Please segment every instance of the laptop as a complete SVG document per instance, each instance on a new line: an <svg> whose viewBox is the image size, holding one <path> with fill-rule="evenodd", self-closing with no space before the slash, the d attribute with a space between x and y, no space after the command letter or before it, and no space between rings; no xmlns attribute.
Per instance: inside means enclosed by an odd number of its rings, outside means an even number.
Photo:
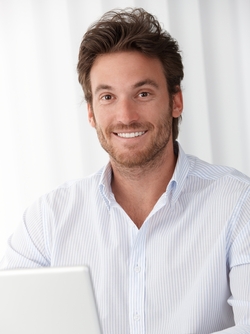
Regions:
<svg viewBox="0 0 250 334"><path fill-rule="evenodd" d="M10 270L0 271L0 333L7 334L73 334L101 334L101 328L96 305L89 267L81 266L79 267L53 267L49 268Z"/></svg>

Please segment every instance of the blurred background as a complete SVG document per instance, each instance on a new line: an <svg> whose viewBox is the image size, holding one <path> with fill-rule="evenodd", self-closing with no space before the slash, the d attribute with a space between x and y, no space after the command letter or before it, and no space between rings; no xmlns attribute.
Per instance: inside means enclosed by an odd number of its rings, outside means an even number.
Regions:
<svg viewBox="0 0 250 334"><path fill-rule="evenodd" d="M67 180L83 177L98 170L109 159L99 145L95 132L88 123L86 107L76 73L79 46L83 35L90 24L101 16L104 12L114 8L135 7L142 7L156 16L162 24L179 43L182 53L185 70L185 78L183 83L184 103L184 111L179 140L185 151L209 162L235 167L246 174L250 175L250 103L249 99L250 57L250 0L91 0L0 0L0 150L1 154L0 167L0 258L3 254L7 238L21 220L24 209L43 194L51 190Z"/></svg>

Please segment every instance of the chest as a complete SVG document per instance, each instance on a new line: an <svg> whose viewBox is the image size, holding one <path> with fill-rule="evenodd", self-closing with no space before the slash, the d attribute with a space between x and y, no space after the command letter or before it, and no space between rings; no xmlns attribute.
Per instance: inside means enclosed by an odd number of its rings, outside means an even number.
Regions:
<svg viewBox="0 0 250 334"><path fill-rule="evenodd" d="M115 333L165 333L166 329L172 333L181 333L198 332L203 324L197 314L197 309L206 314L210 314L210 319L218 317L218 312L225 308L226 300L229 294L227 286L227 278L224 229L213 231L205 226L208 222L190 221L190 217L180 215L176 216L176 210L167 209L158 211L144 222L139 230L124 211L116 207L96 226L94 218L80 222L75 227L67 231L67 239L63 246L57 242L62 234L66 235L66 226L55 235L52 257L53 265L76 265L87 264L91 269L101 320L105 333L110 333L115 328ZM220 290L221 296L217 296L218 284L224 288ZM199 224L204 227L198 229ZM176 321L181 318L182 322ZM208 304L203 302L209 300Z"/></svg>

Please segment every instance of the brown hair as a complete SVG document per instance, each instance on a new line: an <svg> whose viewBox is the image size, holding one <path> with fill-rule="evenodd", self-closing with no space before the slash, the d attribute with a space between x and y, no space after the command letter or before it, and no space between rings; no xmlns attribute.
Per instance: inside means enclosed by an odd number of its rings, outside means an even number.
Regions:
<svg viewBox="0 0 250 334"><path fill-rule="evenodd" d="M82 86L85 96L86 101L91 104L92 102L92 96L90 78L90 70L97 56L102 54L120 51L136 50L148 56L157 58L162 62L170 96L172 96L180 90L181 81L184 75L183 70L183 66L179 48L177 41L172 38L169 33L164 30L156 18L141 8L128 8L124 10L115 10L105 13L98 21L91 25L85 34L80 46L78 63L77 68L79 81ZM173 141L178 137L179 129L178 125L181 117L173 118L172 131L173 129Z"/></svg>

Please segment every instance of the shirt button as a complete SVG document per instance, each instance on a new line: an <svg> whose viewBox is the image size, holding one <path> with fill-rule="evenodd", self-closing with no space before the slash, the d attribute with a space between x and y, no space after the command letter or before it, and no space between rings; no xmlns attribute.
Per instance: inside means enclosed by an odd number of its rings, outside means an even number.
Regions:
<svg viewBox="0 0 250 334"><path fill-rule="evenodd" d="M137 264L134 268L134 270L137 274L138 273L141 271L141 267L138 265Z"/></svg>

